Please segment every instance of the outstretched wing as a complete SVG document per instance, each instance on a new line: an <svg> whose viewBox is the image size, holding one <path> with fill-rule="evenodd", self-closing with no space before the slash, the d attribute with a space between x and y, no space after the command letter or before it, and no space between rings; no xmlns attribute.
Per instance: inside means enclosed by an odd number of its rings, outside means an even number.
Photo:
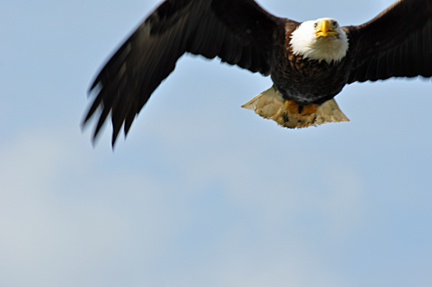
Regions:
<svg viewBox="0 0 432 287"><path fill-rule="evenodd" d="M353 68L350 72L348 83L380 80L387 79L391 77L414 77L419 76L428 77L432 77L432 0L400 0L370 21L362 25L358 26L345 27L348 33L350 41L350 50L352 47L354 56Z"/></svg>
<svg viewBox="0 0 432 287"><path fill-rule="evenodd" d="M113 146L123 124L125 134L127 134L134 119L157 87L174 69L177 60L186 52L212 58L219 56L223 61L252 71L268 75L270 71L269 60L272 44L273 31L277 28L279 19L267 13L252 0L166 0L144 21L111 58L96 78L90 89L90 93L95 94L94 100L84 120L84 125L100 109L99 118L94 133L94 139L110 113L113 126L112 144Z"/></svg>

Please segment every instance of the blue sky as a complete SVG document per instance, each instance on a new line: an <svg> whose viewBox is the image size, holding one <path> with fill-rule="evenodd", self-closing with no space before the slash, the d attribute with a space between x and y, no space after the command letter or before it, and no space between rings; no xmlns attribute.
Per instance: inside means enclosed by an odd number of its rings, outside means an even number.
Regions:
<svg viewBox="0 0 432 287"><path fill-rule="evenodd" d="M284 129L239 106L272 85L270 79L232 66L185 55L178 63L176 70L156 91L133 125L127 140L120 138L113 153L110 146L111 127L107 126L96 146L91 145L91 128L81 132L80 123L88 104L86 92L96 72L138 23L160 3L156 0L100 1L16 1L0 2L0 38L0 193L0 286L67 286L344 286L430 286L432 279L431 143L430 107L432 103L430 80L393 80L347 86L335 99L351 121L300 130ZM260 4L271 13L300 21L325 17L335 17L341 25L359 24L368 21L393 1L301 1L260 0Z"/></svg>

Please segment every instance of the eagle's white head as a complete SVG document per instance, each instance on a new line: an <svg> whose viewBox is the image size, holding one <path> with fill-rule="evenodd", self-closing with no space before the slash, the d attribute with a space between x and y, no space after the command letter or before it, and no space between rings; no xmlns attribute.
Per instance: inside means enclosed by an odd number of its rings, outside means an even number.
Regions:
<svg viewBox="0 0 432 287"><path fill-rule="evenodd" d="M345 32L338 24L336 20L329 18L321 18L315 21L306 21L300 24L295 31L292 32L291 37L290 44L295 55L301 55L305 58L313 60L317 60L320 62L323 60L330 64L332 62L336 63L342 60L345 56L348 50L349 45L347 36Z"/></svg>

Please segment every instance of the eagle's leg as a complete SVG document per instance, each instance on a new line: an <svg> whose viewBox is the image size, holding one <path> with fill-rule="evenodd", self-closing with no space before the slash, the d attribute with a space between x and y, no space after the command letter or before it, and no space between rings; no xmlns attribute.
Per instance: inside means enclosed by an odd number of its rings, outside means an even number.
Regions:
<svg viewBox="0 0 432 287"><path fill-rule="evenodd" d="M299 113L299 109L300 107L295 101L291 100L285 100L285 106L289 113L292 114L297 114Z"/></svg>
<svg viewBox="0 0 432 287"><path fill-rule="evenodd" d="M314 104L310 104L305 106L301 106L296 103L295 101L291 100L286 100L285 102L285 106L287 110L288 110L290 114L300 114L304 116L310 115L317 112L318 106L319 105Z"/></svg>

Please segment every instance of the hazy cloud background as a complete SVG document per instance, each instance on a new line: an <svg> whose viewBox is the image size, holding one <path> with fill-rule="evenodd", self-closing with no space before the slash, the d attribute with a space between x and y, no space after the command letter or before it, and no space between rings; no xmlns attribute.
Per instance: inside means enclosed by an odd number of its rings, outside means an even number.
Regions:
<svg viewBox="0 0 432 287"><path fill-rule="evenodd" d="M0 38L0 233L0 286L325 286L430 286L432 279L431 143L430 107L432 103L430 81L402 80L349 85L336 99L352 122L299 130L286 130L239 107L272 84L270 79L228 65L191 56L183 57L172 75L157 90L134 124L126 142L120 139L113 153L110 147L111 128L107 127L94 149L90 140L91 128L82 133L79 125L88 104L86 93L91 80L106 59L147 14L159 4L157 0L103 1L17 1L0 2ZM342 25L364 23L390 5L393 1L294 1L260 0L260 4L270 12L300 21L327 16L337 18Z"/></svg>

